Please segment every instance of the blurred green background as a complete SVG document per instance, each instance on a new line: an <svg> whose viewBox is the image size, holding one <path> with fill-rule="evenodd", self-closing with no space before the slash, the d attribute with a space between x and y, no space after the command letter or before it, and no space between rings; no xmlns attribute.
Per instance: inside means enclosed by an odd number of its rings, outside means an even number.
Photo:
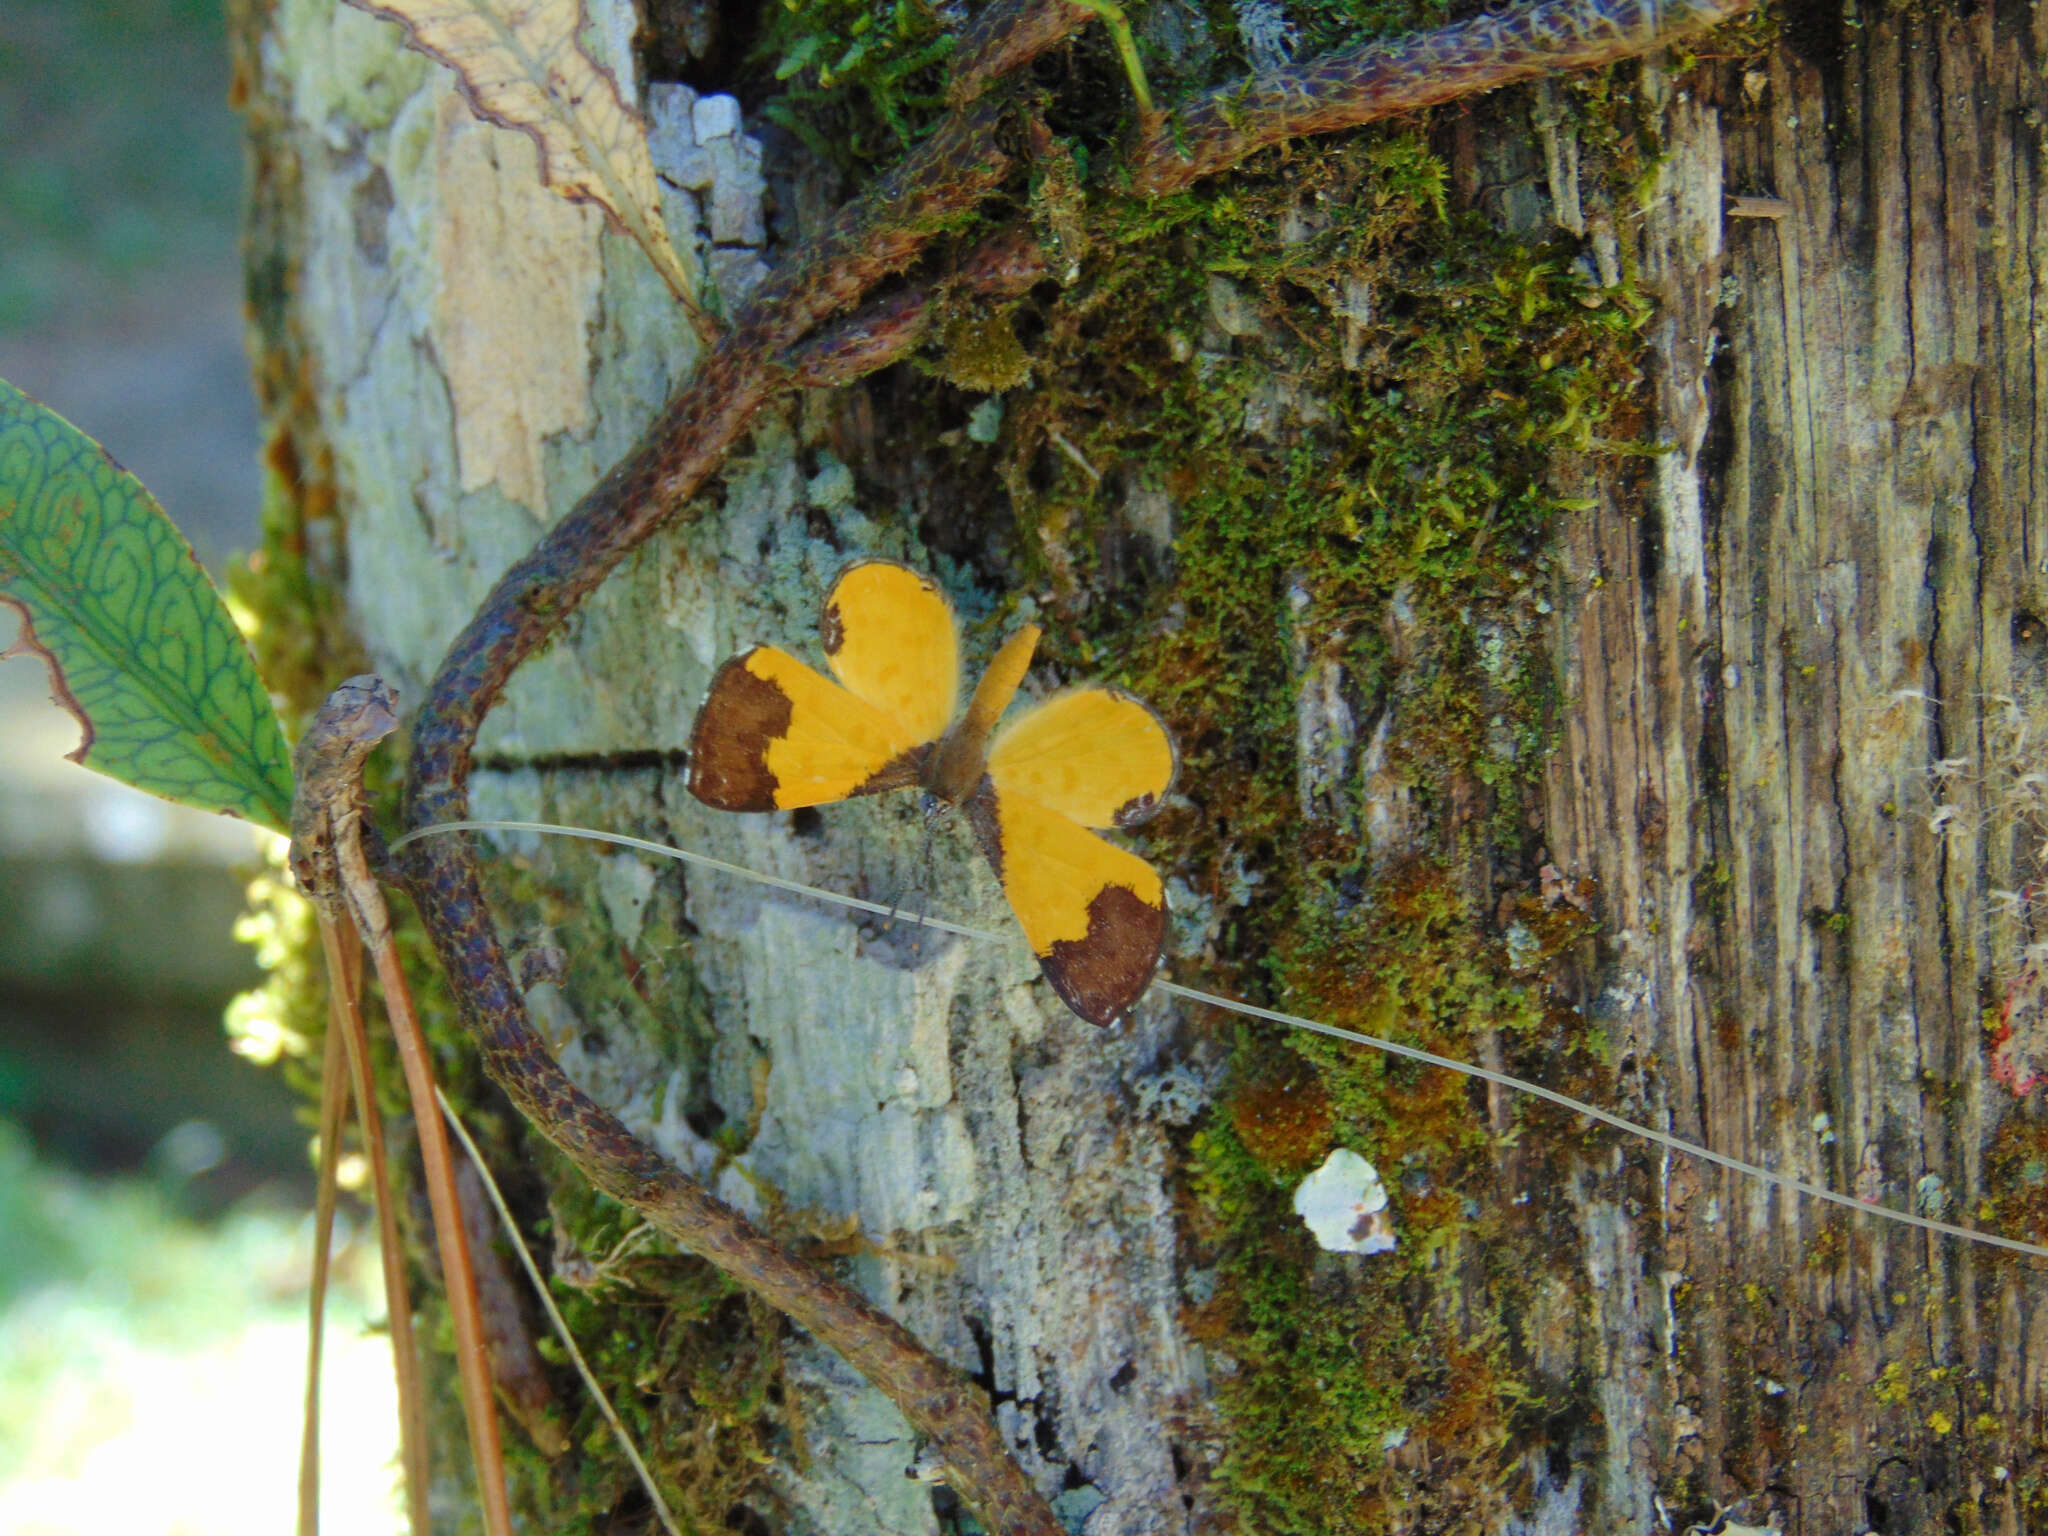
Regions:
<svg viewBox="0 0 2048 1536"><path fill-rule="evenodd" d="M242 154L236 121L225 103L229 72L220 0L6 0L0 7L0 374L86 427L157 494L211 565L254 538L256 421L239 336L240 281L237 240Z"/></svg>
<svg viewBox="0 0 2048 1536"><path fill-rule="evenodd" d="M309 1238L307 1134L279 1077L230 1054L220 1022L227 1001L256 975L230 930L262 852L248 828L146 798L62 761L77 731L49 700L39 661L0 662L0 1531L19 1536L114 1530L139 1536L283 1531L293 1518ZM0 0L0 374L95 436L155 493L215 571L256 537L258 426L242 348L238 227L242 157L219 0ZM348 1246L329 1344L326 1518L341 1533L395 1530L388 1344L373 1331L375 1256L360 1239ZM13 615L0 609L0 649L14 639Z"/></svg>
<svg viewBox="0 0 2048 1536"><path fill-rule="evenodd" d="M0 330L18 331L59 320L75 303L110 304L168 272L212 265L231 255L240 173L239 153L225 109L226 53L217 0L9 0L0 19L0 122L8 153L0 165L0 207L6 208L7 262L0 270Z"/></svg>

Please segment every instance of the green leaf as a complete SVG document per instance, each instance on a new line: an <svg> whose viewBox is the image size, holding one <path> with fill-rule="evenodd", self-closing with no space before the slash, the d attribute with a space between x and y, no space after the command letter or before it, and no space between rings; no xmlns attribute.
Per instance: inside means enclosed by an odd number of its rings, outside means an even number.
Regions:
<svg viewBox="0 0 2048 1536"><path fill-rule="evenodd" d="M49 664L54 700L77 717L83 737L71 760L166 798L284 830L288 825L293 781L283 733L243 639L186 541L152 497L93 441L53 412L0 379L0 600L22 613L21 637L10 654L37 653Z"/></svg>

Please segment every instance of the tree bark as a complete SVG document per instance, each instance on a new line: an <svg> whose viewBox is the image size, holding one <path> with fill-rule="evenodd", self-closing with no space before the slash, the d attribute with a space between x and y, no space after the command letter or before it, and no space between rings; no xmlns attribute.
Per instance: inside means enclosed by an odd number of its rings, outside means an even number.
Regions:
<svg viewBox="0 0 2048 1536"><path fill-rule="evenodd" d="M2029 756L2048 682L2038 483L2048 471L2032 320L2042 256L2041 23L2010 2L1955 14L1801 12L1753 53L1618 66L1663 157L1638 211L1581 184L1577 136L1554 88L1517 89L1432 119L1454 202L1533 242L1568 232L1606 283L1633 269L1647 292L1648 474L1561 457L1557 484L1590 504L1557 527L1540 638L1558 682L1554 745L1531 809L1550 863L1590 899L1601 925L1550 977L1607 1043L1613 1101L1684 1136L1836 1188L2025 1236L2048 1136L2009 1085L2031 1072L2039 1015L2025 899L2047 830ZM626 855L504 834L486 844L527 1000L572 1076L670 1159L851 1280L985 1388L1017 1457L1089 1536L1259 1527L1233 1494L1272 1452L1217 1405L1243 1341L1190 1328L1215 1279L1185 1169L1191 1131L1221 1087L1231 1031L1152 998L1120 1032L1087 1029L1051 998L1021 946L990 951ZM631 444L699 353L652 269L596 215L541 189L527 141L472 122L449 80L368 15L295 0L240 15L238 85L255 146L250 295L281 547L343 593L350 627L405 701L499 573ZM1418 1439L1379 1435L1353 1458L1404 1489L1386 1529L1647 1530L1726 1507L1789 1532L2026 1529L2042 1437L2036 1280L2025 1266L1834 1212L1622 1144L1530 1150L1509 1138L1492 1151L1494 1196L1516 1203L1539 1168L1561 1170L1530 1210L1553 1276L1516 1317L1451 1259L1440 1310L1512 1336L1521 1386L1448 1460L1485 1459L1499 1497L1453 1491ZM475 812L581 824L666 840L774 874L1007 930L996 884L952 830L930 855L914 804L884 800L758 819L707 812L682 789L682 751L710 670L751 641L815 658L818 596L852 553L924 559L918 529L948 555L1005 569L915 478L961 428L891 410L908 392L883 386L796 395L763 417L718 494L632 557L515 684L484 730ZM668 1373L614 1359L614 1387L643 1397L662 1477L710 1527L861 1535L951 1529L902 1417L825 1348L730 1305L675 1324ZM1293 635L1298 817L1395 858L1448 849L1480 923L1536 877L1459 798L1418 798L1393 736L1428 723L1276 595L1271 624ZM762 163L757 106L644 87L672 233L705 259L729 305L831 206L830 188L798 158ZM582 1440L518 1470L518 1497L538 1519L632 1504L605 1452ZM1133 484L1095 551L1049 538L1046 558L1173 568L1171 480ZM627 1224L573 1204L570 1173L533 1147L522 1199L565 1274ZM1259 370L1280 418L1307 421L1281 348L1236 322L1229 284L1211 292L1212 345ZM600 1328L673 1302L676 1279L621 1262ZM629 81L630 6L591 0L592 34ZM716 1378L760 1369L777 1406L721 1401ZM969 621L989 613L966 568L945 570ZM896 483L846 467L882 436ZM1497 1133L1514 1121L1497 1094L1471 1111ZM715 1429L763 1465L721 1465ZM1370 332L1365 304L1321 320ZM1218 923L1209 955L1246 965Z"/></svg>
<svg viewBox="0 0 2048 1536"><path fill-rule="evenodd" d="M2040 1238L2012 1201L2040 1116L1993 1075L1992 1040L2010 998L2016 1047L2036 1025L2039 1001L2025 986L2028 892L2041 874L2034 759L2041 680L2041 391L2032 318L2040 301L2042 36L2037 14L1990 5L1937 14L1797 15L1767 57L1664 85L1668 196L1644 221L1644 267L1661 300L1652 340L1666 456L1643 515L1610 499L1568 530L1554 641L1573 702L1545 802L1553 858L1599 880L1614 955L1585 993L1642 1077L1641 1104L1687 1136L1863 1197ZM1645 1282L1600 1309L1617 1377L1606 1429L1608 1467L1643 1499L1678 1472L1801 1531L2030 1528L2027 1482L2040 1457L2040 1284L2028 1265L1821 1208L1676 1161L1632 1235Z"/></svg>
<svg viewBox="0 0 2048 1536"><path fill-rule="evenodd" d="M651 1144L799 1246L835 1243L860 1286L994 1394L1005 1435L1052 1494L1079 1457L1135 1530L1178 1528L1171 1444L1156 1429L1194 1389L1179 1306L1164 1141L1156 1122L1105 1114L1162 1061L1174 1015L1156 1004L1116 1037L1080 1028L1038 987L1028 954L971 955L960 942L854 923L837 911L621 856L515 837L493 839L494 856L531 876L498 893L516 915L509 941L529 961L530 1001L570 1072ZM637 250L539 185L530 145L472 121L447 75L402 49L396 30L349 9L286 8L257 19L244 61L259 157L255 270L272 261L294 276L276 311L258 313L263 365L297 387L270 391L277 457L329 473L342 524L310 530L376 668L415 701L447 643L506 563L633 441L698 352ZM913 805L852 804L812 835L791 836L790 817L742 819L705 811L681 787L682 750L711 669L750 641L775 641L815 658L819 596L851 548L911 556L910 541L862 513L833 474L806 474L823 432L794 402L760 421L743 463L728 466L722 505L646 549L580 612L568 637L518 678L480 743L476 812L629 830L778 873L995 925L1008 922L991 882L949 846L927 864ZM932 1486L909 1476L919 1448L889 1401L805 1336L779 1342L791 1423L765 1497L790 1528L846 1532L936 1530ZM704 246L729 310L755 278L764 238L758 144L711 103L671 86L648 102L670 225L680 247ZM728 1163L707 1136L715 1127L747 1128L745 1156ZM616 46L633 14L619 4L591 9Z"/></svg>

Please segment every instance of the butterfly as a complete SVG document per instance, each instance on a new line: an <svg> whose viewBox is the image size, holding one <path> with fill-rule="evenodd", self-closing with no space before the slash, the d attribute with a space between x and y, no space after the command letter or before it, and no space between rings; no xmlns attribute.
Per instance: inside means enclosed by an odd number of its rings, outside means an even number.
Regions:
<svg viewBox="0 0 2048 1536"><path fill-rule="evenodd" d="M1059 996L1083 1019L1106 1026L1127 1012L1151 980L1166 930L1163 885L1151 865L1089 829L1134 826L1156 813L1177 776L1178 757L1171 735L1149 707L1123 690L1081 686L1037 703L997 730L1030 665L1042 631L1028 623L1006 640L956 718L960 673L958 629L950 603L932 580L896 562L869 559L850 564L835 580L823 604L821 631L832 679L776 646L757 646L727 660L715 674L692 731L687 784L700 801L719 810L753 812L813 806L908 787L965 813L1046 976Z"/></svg>

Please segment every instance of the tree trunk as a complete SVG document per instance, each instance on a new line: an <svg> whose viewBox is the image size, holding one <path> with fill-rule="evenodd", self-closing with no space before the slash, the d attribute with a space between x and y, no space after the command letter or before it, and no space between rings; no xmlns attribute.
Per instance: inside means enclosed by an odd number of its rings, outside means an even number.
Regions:
<svg viewBox="0 0 2048 1536"><path fill-rule="evenodd" d="M1041 301L1032 384L984 399L906 369L768 410L719 486L608 580L489 719L474 783L475 813L633 832L792 879L1007 930L999 888L955 830L930 837L908 796L763 818L711 813L683 789L683 750L711 669L755 640L816 660L819 594L852 554L937 562L980 660L1000 637L1004 585L1032 581L1063 675L1150 676L1188 755L1182 799L1149 849L1171 883L1180 978L1525 1071L1734 1155L1883 1203L2032 1236L2048 1136L2016 1094L2044 1052L2026 899L2047 825L2029 757L2048 695L2048 620L2031 487L2048 468L2034 358L2043 46L2033 14L2003 3L1963 14L1799 12L1779 35L1438 109L1427 139L1375 130L1254 171L1230 260L1219 202L1179 234L1101 237L1077 287ZM631 854L507 833L481 844L528 1002L571 1074L649 1143L864 1291L986 1388L1017 1457L1089 1536L1217 1530L1648 1530L1714 1515L1801 1532L2024 1528L2043 1464L2033 1279L2021 1263L1808 1203L1460 1085L1250 1033L1154 996L1117 1032L1083 1026L1049 994L1024 948L972 945ZM336 589L369 660L411 701L496 575L631 445L699 353L653 270L601 217L540 188L531 144L473 122L449 78L366 14L293 0L240 15L238 84L255 148L249 283L272 474L270 561ZM702 1528L865 1536L958 1528L900 1415L832 1353L673 1257L610 1250L633 1224L494 1106L449 1033L443 1055L501 1155L531 1242L587 1288L571 1311L670 1495ZM728 308L845 193L750 101L642 84L672 234L704 257ZM565 1372L538 1367L514 1456L517 1501L543 1523L633 1515L637 1498ZM1339 1143L1372 1156L1393 1193L1395 1255L1319 1255L1287 1208L1294 1181ZM1584 364L1413 307L1468 279L1478 307L1573 282L1593 325L1641 292L1647 324L1583 339ZM1413 473L1364 443L1358 422L1495 410L1537 402L1486 503L1451 447ZM1542 378L1596 367L1620 335L1647 382L1592 435L1558 426ZM1180 369L1232 390L1223 428L1143 423ZM1201 16L1162 4L1147 19L1155 51L1204 68ZM627 81L635 16L624 0L591 0L590 36ZM1356 466L1290 533L1301 450ZM1302 264L1353 225L1375 254L1348 286ZM1245 464L1256 520L1220 535L1206 496ZM1518 545L1510 472L1567 510ZM1179 238L1192 282L1109 286ZM1076 385L1083 356L1121 347L1146 383ZM1430 475L1473 504L1403 524ZM1218 571L1260 583L1214 637ZM332 640L289 684L306 692L350 667ZM1332 570L1397 527L1379 573ZM1449 167L1451 226L1431 211L1427 166ZM1465 563L1415 553L1449 526Z"/></svg>

